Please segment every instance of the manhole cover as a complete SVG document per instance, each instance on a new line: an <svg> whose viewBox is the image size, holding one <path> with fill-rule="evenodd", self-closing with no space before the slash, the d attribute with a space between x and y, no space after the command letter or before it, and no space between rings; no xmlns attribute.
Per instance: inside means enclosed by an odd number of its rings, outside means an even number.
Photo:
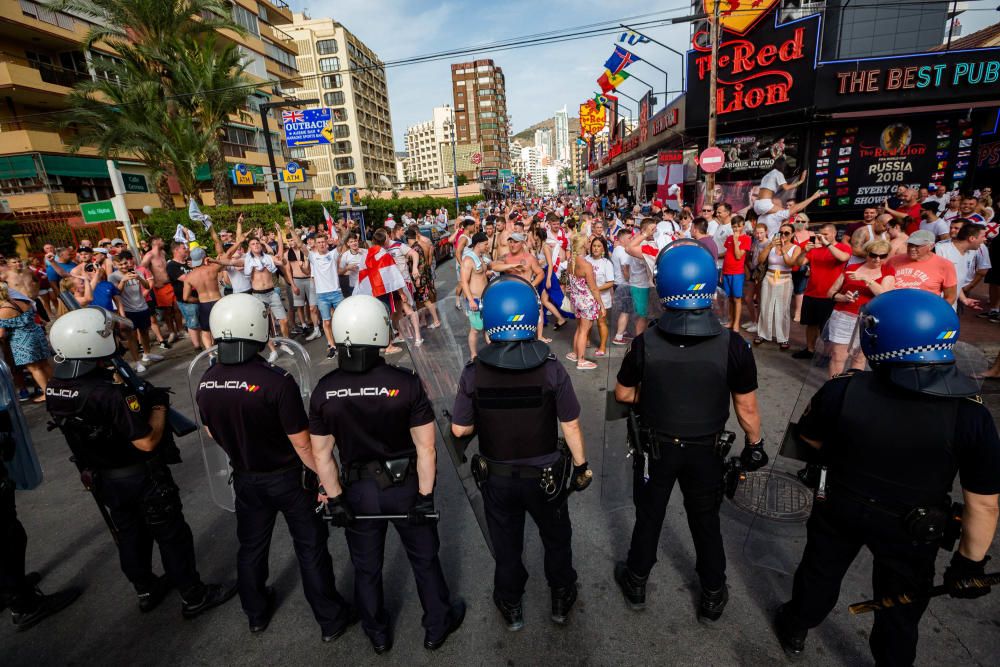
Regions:
<svg viewBox="0 0 1000 667"><path fill-rule="evenodd" d="M807 487L794 475L782 472L768 471L747 472L746 480L740 483L732 502L742 510L774 521L791 522L803 522L807 520L811 511L813 496L813 490Z"/></svg>

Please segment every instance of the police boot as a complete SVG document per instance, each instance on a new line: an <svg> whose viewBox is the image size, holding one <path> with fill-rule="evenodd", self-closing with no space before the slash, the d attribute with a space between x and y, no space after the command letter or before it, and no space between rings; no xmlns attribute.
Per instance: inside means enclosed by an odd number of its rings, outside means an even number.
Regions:
<svg viewBox="0 0 1000 667"><path fill-rule="evenodd" d="M44 595L35 587L30 592L17 594L11 599L12 620L16 629L22 631L31 628L46 618L60 611L75 601L80 594L79 590L69 589L49 595Z"/></svg>
<svg viewBox="0 0 1000 667"><path fill-rule="evenodd" d="M786 655L793 658L799 657L803 653L808 630L797 630L792 628L789 623L786 610L786 605L782 605L775 616L774 627L777 637Z"/></svg>
<svg viewBox="0 0 1000 667"><path fill-rule="evenodd" d="M622 592L628 607L634 611L639 611L645 609L646 597L646 582L649 577L639 577L631 572L624 561L618 561L615 566L614 576L615 580Z"/></svg>
<svg viewBox="0 0 1000 667"><path fill-rule="evenodd" d="M225 585L215 584L208 585L200 584L182 595L183 602L182 609L182 616L186 619L192 619L213 608L221 605L230 600L238 592L235 584L230 583Z"/></svg>
<svg viewBox="0 0 1000 667"><path fill-rule="evenodd" d="M41 577L38 572L32 572L25 575L24 586L29 589L33 589L39 584ZM6 610L11 604L15 596L14 594L0 594L0 612Z"/></svg>
<svg viewBox="0 0 1000 667"><path fill-rule="evenodd" d="M727 586L725 584L720 588L715 590L703 589L698 612L698 617L699 621L716 621L720 618L729 599Z"/></svg>
<svg viewBox="0 0 1000 667"><path fill-rule="evenodd" d="M551 601L552 605L551 618L554 622L561 625L567 623L568 614L575 603L577 598L578 587L575 582L567 587L551 589Z"/></svg>
<svg viewBox="0 0 1000 667"><path fill-rule="evenodd" d="M520 600L516 603L512 604L505 602L499 598L494 591L493 598L494 602L501 614L509 631L519 631L524 627L523 610L522 602Z"/></svg>
<svg viewBox="0 0 1000 667"><path fill-rule="evenodd" d="M137 591L140 611L144 613L148 613L157 607L163 600L172 587L171 583L165 574L155 578L149 586L141 588L137 587Z"/></svg>
<svg viewBox="0 0 1000 667"><path fill-rule="evenodd" d="M466 613L466 605L464 600L459 599L451 605L448 615L448 626L444 634L440 637L436 639L432 639L427 633L425 636L424 647L428 650L436 650L442 647L449 636L457 630L463 623Z"/></svg>

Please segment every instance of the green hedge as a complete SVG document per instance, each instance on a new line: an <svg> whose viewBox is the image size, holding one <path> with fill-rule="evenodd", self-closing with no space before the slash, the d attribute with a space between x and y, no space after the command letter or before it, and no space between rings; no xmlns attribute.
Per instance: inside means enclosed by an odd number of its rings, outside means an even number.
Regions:
<svg viewBox="0 0 1000 667"><path fill-rule="evenodd" d="M368 227L374 229L382 226L388 214L392 213L398 221L408 209L417 218L429 209L433 211L445 206L448 210L450 220L456 216L454 198L427 197L405 199L363 198L360 203L368 208L364 216ZM272 229L275 224L281 224L287 213L287 203L275 203L225 207L202 207L202 211L211 216L213 223L217 229L224 228L235 230L236 219L241 213L244 217L244 229L248 230L260 226ZM147 234L161 236L169 243L175 232L177 224L181 224L195 232L200 243L205 244L211 239L199 223L189 220L187 208L171 210L158 209L141 222ZM337 217L338 205L331 201L295 200L293 209L296 227L320 225L324 222L323 209L324 205L332 216ZM460 207L463 211L467 205L474 207L483 198L476 196L460 198ZM0 252L9 236L0 226Z"/></svg>

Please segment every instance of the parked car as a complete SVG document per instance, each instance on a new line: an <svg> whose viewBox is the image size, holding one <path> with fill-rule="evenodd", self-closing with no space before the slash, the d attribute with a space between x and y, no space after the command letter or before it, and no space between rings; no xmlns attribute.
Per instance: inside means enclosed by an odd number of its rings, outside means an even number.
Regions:
<svg viewBox="0 0 1000 667"><path fill-rule="evenodd" d="M440 264L453 256L454 248L449 239L450 235L448 226L443 229L439 226L434 224L423 224L418 227L420 233L425 237L431 240L434 246L434 255L436 263Z"/></svg>

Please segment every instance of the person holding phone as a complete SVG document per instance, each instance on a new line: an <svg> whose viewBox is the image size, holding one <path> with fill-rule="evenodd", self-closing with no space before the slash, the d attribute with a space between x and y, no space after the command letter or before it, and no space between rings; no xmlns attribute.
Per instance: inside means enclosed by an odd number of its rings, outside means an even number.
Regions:
<svg viewBox="0 0 1000 667"><path fill-rule="evenodd" d="M758 331L753 343L759 345L766 341L774 340L782 351L789 350L789 342L791 315L792 286L791 273L802 250L790 240L794 232L792 225L786 223L782 225L764 252L760 254L759 263L767 265L767 273L761 285L760 312L758 323Z"/></svg>
<svg viewBox="0 0 1000 667"><path fill-rule="evenodd" d="M829 319L834 307L834 302L828 291L843 273L843 269L851 256L851 247L846 243L836 241L837 229L833 223L825 223L812 236L797 260L800 266L808 265L811 269L804 293L800 321L806 328L806 347L792 354L793 359L810 359L815 355L816 340Z"/></svg>

